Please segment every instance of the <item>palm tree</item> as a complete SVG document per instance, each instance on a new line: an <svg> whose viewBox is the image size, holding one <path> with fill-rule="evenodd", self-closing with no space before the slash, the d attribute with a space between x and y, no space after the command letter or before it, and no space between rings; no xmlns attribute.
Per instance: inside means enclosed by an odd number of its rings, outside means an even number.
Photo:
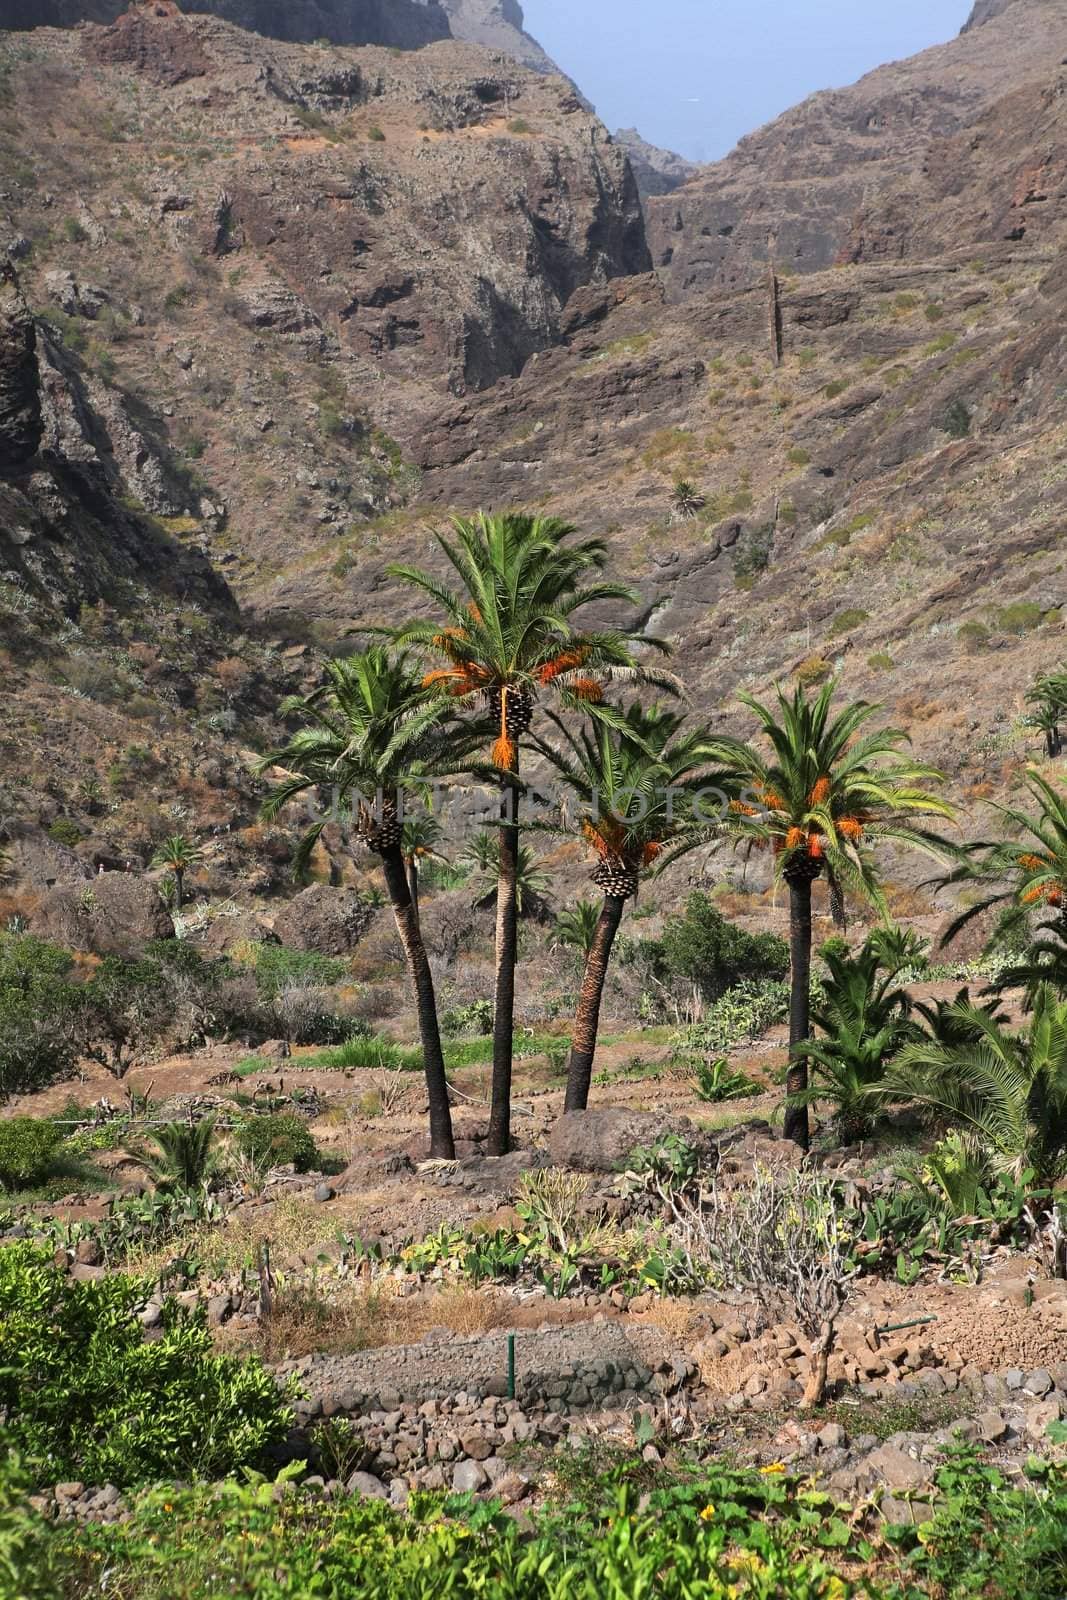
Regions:
<svg viewBox="0 0 1067 1600"><path fill-rule="evenodd" d="M1025 1170L1032 1170L1037 1187L1053 1183L1067 1171L1067 1005L1046 985L1035 994L1033 1015L1026 1033L1013 1035L988 1009L962 1003L954 1007L959 1024L971 1035L966 1043L942 1043L932 1039L906 1046L891 1065L875 1093L878 1101L909 1100L977 1135L997 1169L1019 1179Z"/></svg>
<svg viewBox="0 0 1067 1600"><path fill-rule="evenodd" d="M798 1095L794 1103L805 1107L818 1100L834 1103L836 1123L843 1143L851 1144L869 1134L874 1116L868 1090L882 1081L886 1063L915 1031L908 1022L911 1005L908 993L895 982L899 968L886 963L877 931L853 957L827 951L825 958L828 974L823 984L823 998L812 1006L812 1019L823 1035L798 1047L815 1081Z"/></svg>
<svg viewBox="0 0 1067 1600"><path fill-rule="evenodd" d="M516 912L520 918L528 916L542 920L548 915L550 879L529 847L520 844L516 854L515 883ZM472 903L477 909L485 909L494 902L499 874L499 835L488 829L480 829L464 853L464 858L477 868Z"/></svg>
<svg viewBox="0 0 1067 1600"><path fill-rule="evenodd" d="M1017 806L993 805L1010 837L974 842L964 848L965 859L950 873L937 880L938 888L963 884L983 887L988 891L952 921L942 939L943 944L949 943L973 919L995 908L1002 912L993 941L1007 940L1012 934L1028 936L1029 947L1025 961L1000 977L997 987L1022 983L1032 990L1040 982L1050 980L1059 988L1067 988L1067 787L1061 782L1055 785L1032 767L1023 780L1037 808L1032 813ZM1050 914L1039 925L1036 939L1029 939L1031 913L1043 910Z"/></svg>
<svg viewBox="0 0 1067 1600"><path fill-rule="evenodd" d="M213 1174L217 1163L213 1142L215 1118L208 1118L198 1123L175 1121L159 1127L151 1136L156 1151L143 1153L142 1161L160 1189L194 1190L207 1183Z"/></svg>
<svg viewBox="0 0 1067 1600"><path fill-rule="evenodd" d="M429 810L403 815L401 847L407 873L410 898L416 915L419 911L419 874L421 862L430 858L444 860L435 847L443 836L440 824Z"/></svg>
<svg viewBox="0 0 1067 1600"><path fill-rule="evenodd" d="M0 882L4 882L11 876L13 871L11 854L7 848L0 846Z"/></svg>
<svg viewBox="0 0 1067 1600"><path fill-rule="evenodd" d="M176 907L180 911L184 900L184 881L186 872L201 862L204 857L204 850L196 843L180 833L165 839L152 858L152 868L165 868L173 875Z"/></svg>
<svg viewBox="0 0 1067 1600"><path fill-rule="evenodd" d="M556 943L573 949L584 964L592 947L600 916L600 906L594 901L581 898L571 907L565 909L558 914L556 922Z"/></svg>
<svg viewBox="0 0 1067 1600"><path fill-rule="evenodd" d="M635 703L620 719L594 714L590 725L575 732L560 716L549 714L558 742L535 739L536 746L561 775L583 808L581 831L598 860L591 878L604 895L600 912L587 952L572 1040L564 1111L584 1111L587 1107L605 981L612 949L627 901L637 895L642 876L669 846L671 860L707 838L707 822L696 816L691 800L699 778L710 787L707 733L702 729L684 731L680 715L660 709L645 710Z"/></svg>
<svg viewBox="0 0 1067 1600"><path fill-rule="evenodd" d="M598 578L608 558L604 540L577 537L574 528L558 519L513 512L454 521L452 538L437 534L438 546L459 581L457 588L417 568L396 565L388 570L435 603L439 619L415 621L395 631L397 642L416 644L444 665L428 673L426 685L457 703L487 702L497 736L490 752L491 769L502 793L499 830L493 1068L488 1152L499 1157L509 1149L518 906L517 891L521 740L530 728L537 696L548 690L572 707L602 699L604 678L623 677L675 686L674 680L632 660L631 646L638 641L665 649L661 642L629 630L579 630L575 614L595 602L637 603L638 595L627 585Z"/></svg>
<svg viewBox="0 0 1067 1600"><path fill-rule="evenodd" d="M260 772L279 764L288 774L264 803L263 816L272 821L289 801L311 789L332 788L339 801L352 807L357 838L381 860L388 894L415 992L429 1103L431 1155L452 1160L455 1152L448 1093L431 968L411 896L402 845L402 806L405 787L453 772L484 733L477 724L461 730L437 696L426 690L409 656L377 645L361 655L326 662L324 683L308 697L287 700L281 709L306 721L285 747L264 759ZM301 839L296 864L305 864L330 815L315 823Z"/></svg>
<svg viewBox="0 0 1067 1600"><path fill-rule="evenodd" d="M1062 751L1062 739L1059 727L1067 717L1067 670L1061 667L1051 672L1041 675L1026 694L1027 703L1035 708L1027 719L1030 725L1044 733L1048 758L1053 759Z"/></svg>
<svg viewBox="0 0 1067 1600"><path fill-rule="evenodd" d="M826 874L833 900L841 900L845 888L855 889L885 912L872 850L887 840L944 856L951 848L944 840L914 824L923 816L954 817L952 805L931 793L928 785L942 781L942 773L901 753L908 736L895 728L861 732L880 707L860 700L832 716L832 680L809 702L801 685L790 695L779 685L776 708L742 695L742 703L755 713L771 749L769 758L741 740L722 738L715 742L719 757L742 774L749 787L748 799L736 803L730 821L735 842L747 849L771 849L776 879L784 881L789 890L791 973L790 1034L791 1064L787 1080L785 1135L806 1149L809 1143L808 1112L802 1098L808 1086L807 1062L798 1049L809 1037L812 883Z"/></svg>
<svg viewBox="0 0 1067 1600"><path fill-rule="evenodd" d="M704 498L696 484L686 479L678 479L672 488L671 502L673 510L684 520L690 520L695 517L704 504Z"/></svg>

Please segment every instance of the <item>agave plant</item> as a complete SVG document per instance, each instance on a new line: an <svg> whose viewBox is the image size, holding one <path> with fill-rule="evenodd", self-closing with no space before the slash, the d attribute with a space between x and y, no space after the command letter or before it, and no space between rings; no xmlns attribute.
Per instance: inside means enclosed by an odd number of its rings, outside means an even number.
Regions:
<svg viewBox="0 0 1067 1600"><path fill-rule="evenodd" d="M1033 1014L1026 1032L1012 1033L990 1011L967 1004L956 1007L957 1019L978 1041L959 1044L926 1040L907 1045L890 1065L881 1084L871 1093L874 1102L909 1101L924 1107L982 1141L994 1170L1016 1177L1031 1169L1038 1186L1048 1185L1067 1172L1067 1002L1060 1000L1050 986L1042 985L1035 994Z"/></svg>

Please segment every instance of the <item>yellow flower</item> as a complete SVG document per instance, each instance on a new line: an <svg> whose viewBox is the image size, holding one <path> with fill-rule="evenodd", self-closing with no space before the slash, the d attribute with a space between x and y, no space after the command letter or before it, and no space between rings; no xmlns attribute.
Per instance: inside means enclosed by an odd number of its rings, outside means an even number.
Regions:
<svg viewBox="0 0 1067 1600"><path fill-rule="evenodd" d="M716 1515L716 1507L710 1503L700 1511L700 1519L704 1521L709 1521Z"/></svg>
<svg viewBox="0 0 1067 1600"><path fill-rule="evenodd" d="M844 1600L848 1592L846 1585L840 1577L833 1575L829 1579L823 1592L823 1600Z"/></svg>
<svg viewBox="0 0 1067 1600"><path fill-rule="evenodd" d="M785 1473L787 1469L784 1463L777 1461L764 1466L759 1469L762 1475L773 1475Z"/></svg>

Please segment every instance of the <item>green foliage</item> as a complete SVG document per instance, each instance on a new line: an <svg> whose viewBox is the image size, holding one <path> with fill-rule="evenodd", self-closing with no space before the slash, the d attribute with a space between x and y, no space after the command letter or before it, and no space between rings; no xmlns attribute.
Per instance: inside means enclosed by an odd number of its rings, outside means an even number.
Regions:
<svg viewBox="0 0 1067 1600"><path fill-rule="evenodd" d="M367 137L372 142L385 142L386 136L382 129L375 124L368 131Z"/></svg>
<svg viewBox="0 0 1067 1600"><path fill-rule="evenodd" d="M47 1523L31 1506L28 1498L33 1488L32 1476L20 1454L9 1451L0 1460L0 1594L7 1600L61 1600L67 1565Z"/></svg>
<svg viewBox="0 0 1067 1600"><path fill-rule="evenodd" d="M999 631L1015 635L1022 635L1041 625L1045 614L1041 606L1034 602L1019 601L999 609L994 614L994 624Z"/></svg>
<svg viewBox="0 0 1067 1600"><path fill-rule="evenodd" d="M811 459L810 453L805 449L798 446L791 447L787 454L787 458L791 464L800 467L806 466L810 463Z"/></svg>
<svg viewBox="0 0 1067 1600"><path fill-rule="evenodd" d="M804 688L814 687L825 684L834 674L833 664L821 655L813 653L799 663L794 672L797 683Z"/></svg>
<svg viewBox="0 0 1067 1600"><path fill-rule="evenodd" d="M863 623L869 619L870 614L867 610L857 607L844 609L835 615L828 626L828 633L830 637L835 638L859 628Z"/></svg>
<svg viewBox="0 0 1067 1600"><path fill-rule="evenodd" d="M32 1187L47 1175L62 1138L62 1130L52 1121L24 1116L0 1121L0 1185L9 1190Z"/></svg>
<svg viewBox="0 0 1067 1600"><path fill-rule="evenodd" d="M442 1016L441 1023L442 1030L446 1035L455 1036L467 1033L473 1033L483 1036L491 1035L493 1024L493 1010L491 1002L486 999L479 999L464 1006L451 1009Z"/></svg>
<svg viewBox="0 0 1067 1600"><path fill-rule="evenodd" d="M894 955L900 952L884 949L873 935L854 957L824 946L821 952L827 968L821 995L812 1008L812 1018L822 1035L800 1048L809 1065L812 1082L807 1090L793 1097L795 1104L831 1103L842 1142L850 1143L869 1134L875 1116L869 1090L882 1081L886 1062L915 1032L909 1025L910 1002L906 992L895 983Z"/></svg>
<svg viewBox="0 0 1067 1600"><path fill-rule="evenodd" d="M708 1103L722 1103L751 1096L760 1092L760 1086L743 1073L731 1069L725 1055L698 1062L694 1068L697 1097Z"/></svg>
<svg viewBox="0 0 1067 1600"><path fill-rule="evenodd" d="M348 970L348 963L343 959L326 956L314 951L295 950L278 944L256 942L246 947L246 954L253 968L260 993L268 998L274 998L284 989L293 985L312 985L329 986L341 982Z"/></svg>
<svg viewBox="0 0 1067 1600"><path fill-rule="evenodd" d="M58 843L70 848L75 847L80 841L82 837L81 831L73 820L65 817L59 817L51 824L48 830L49 837Z"/></svg>
<svg viewBox="0 0 1067 1600"><path fill-rule="evenodd" d="M748 532L736 546L733 564L735 584L738 588L751 587L760 574L766 570L770 562L774 538L773 524Z"/></svg>
<svg viewBox="0 0 1067 1600"><path fill-rule="evenodd" d="M46 1480L69 1479L126 1486L161 1477L218 1476L259 1461L267 1445L283 1438L288 1419L273 1378L257 1362L213 1355L204 1310L187 1311L170 1301L165 1307L162 1336L146 1343L137 1315L149 1289L146 1283L117 1274L92 1283L75 1282L53 1265L49 1251L21 1243L0 1248L0 1398L6 1412L9 1443L35 1460Z"/></svg>
<svg viewBox="0 0 1067 1600"><path fill-rule="evenodd" d="M957 631L956 637L964 648L967 654L977 654L982 652L987 646L991 637L991 631L989 627L979 621L971 621L961 625Z"/></svg>
<svg viewBox="0 0 1067 1600"><path fill-rule="evenodd" d="M659 964L668 975L681 977L695 984L706 1000L714 1001L741 982L782 979L789 970L789 952L787 943L775 934L750 934L725 918L707 894L695 891L687 898L683 913L668 919L654 951Z"/></svg>
<svg viewBox="0 0 1067 1600"><path fill-rule="evenodd" d="M207 1118L197 1123L175 1121L156 1129L151 1137L155 1150L147 1156L146 1165L151 1175L161 1189L194 1190L204 1185L212 1176L216 1163L216 1155L213 1147L214 1119Z"/></svg>
<svg viewBox="0 0 1067 1600"><path fill-rule="evenodd" d="M881 673L893 670L895 665L893 658L887 652L876 652L868 657L867 664L870 670Z"/></svg>
<svg viewBox="0 0 1067 1600"><path fill-rule="evenodd" d="M676 1036L675 1047L682 1054L697 1051L718 1055L727 1052L736 1045L755 1040L787 1015L789 1003L789 986L787 982L742 980L708 1007L701 1022L689 1026Z"/></svg>
<svg viewBox="0 0 1067 1600"><path fill-rule="evenodd" d="M236 1134L237 1148L261 1171L291 1163L297 1172L317 1170L321 1157L306 1124L297 1116L288 1113L253 1117L240 1126Z"/></svg>
<svg viewBox="0 0 1067 1600"><path fill-rule="evenodd" d="M79 1053L80 994L69 980L71 961L69 953L54 945L25 934L0 935L0 1098L36 1090L73 1070Z"/></svg>
<svg viewBox="0 0 1067 1600"><path fill-rule="evenodd" d="M967 437L970 433L972 421L971 413L965 402L960 397L956 397L947 407L942 424L943 430L955 439L961 439Z"/></svg>

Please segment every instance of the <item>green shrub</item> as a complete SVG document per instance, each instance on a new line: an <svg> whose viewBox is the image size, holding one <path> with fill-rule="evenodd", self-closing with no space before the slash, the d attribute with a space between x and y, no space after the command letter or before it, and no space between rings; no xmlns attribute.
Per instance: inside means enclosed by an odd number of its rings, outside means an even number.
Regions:
<svg viewBox="0 0 1067 1600"><path fill-rule="evenodd" d="M381 128L376 125L368 129L368 139L372 142L385 142L386 136Z"/></svg>
<svg viewBox="0 0 1067 1600"><path fill-rule="evenodd" d="M49 837L56 842L73 849L81 841L81 831L72 819L62 817L56 819L48 829Z"/></svg>
<svg viewBox="0 0 1067 1600"><path fill-rule="evenodd" d="M293 984L329 986L338 983L348 973L348 964L344 959L325 956L315 951L302 951L271 943L253 943L246 947L245 954L253 967L258 987L265 996L273 998L283 989Z"/></svg>
<svg viewBox="0 0 1067 1600"><path fill-rule="evenodd" d="M469 1033L488 1035L492 1033L493 1025L493 1005L488 999L481 999L462 1007L456 1007L443 1014L441 1021L441 1029L446 1035L453 1036Z"/></svg>
<svg viewBox="0 0 1067 1600"><path fill-rule="evenodd" d="M812 654L799 663L794 670L794 675L798 682L805 687L812 687L826 682L833 674L833 664L819 654Z"/></svg>
<svg viewBox="0 0 1067 1600"><path fill-rule="evenodd" d="M747 979L729 990L708 1008L703 1021L682 1030L675 1040L675 1047L683 1057L689 1051L716 1055L723 1054L738 1044L755 1040L787 1015L789 1002L789 984L783 981L759 982Z"/></svg>
<svg viewBox="0 0 1067 1600"><path fill-rule="evenodd" d="M790 463L796 466L801 467L807 466L811 460L810 453L805 449L799 446L795 446L789 449L787 457Z"/></svg>
<svg viewBox="0 0 1067 1600"><path fill-rule="evenodd" d="M257 1169L264 1171L273 1167L292 1164L297 1172L306 1172L317 1169L321 1155L306 1125L299 1117L291 1114L277 1114L250 1118L239 1127L235 1140L240 1151L249 1158Z"/></svg>
<svg viewBox="0 0 1067 1600"><path fill-rule="evenodd" d="M757 1084L742 1072L731 1070L727 1056L721 1056L699 1061L694 1067L697 1097L707 1103L717 1104L751 1096L760 1092Z"/></svg>
<svg viewBox="0 0 1067 1600"><path fill-rule="evenodd" d="M529 122L521 118L512 119L508 124L508 131L514 135L522 135L529 134L532 130Z"/></svg>
<svg viewBox="0 0 1067 1600"><path fill-rule="evenodd" d="M991 630L985 624L975 621L970 621L960 626L956 635L957 639L968 654L977 654L982 652L987 646L991 637Z"/></svg>
<svg viewBox="0 0 1067 1600"><path fill-rule="evenodd" d="M895 664L891 656L885 652L877 652L868 657L867 664L872 671L879 672L892 671Z"/></svg>
<svg viewBox="0 0 1067 1600"><path fill-rule="evenodd" d="M828 629L829 637L836 637L855 630L869 619L870 613L862 608L855 607L843 609L832 619Z"/></svg>
<svg viewBox="0 0 1067 1600"><path fill-rule="evenodd" d="M789 950L786 942L773 933L751 934L726 919L706 893L694 892L687 899L683 914L667 919L660 940L655 942L654 955L665 974L680 977L696 985L706 1000L715 1000L745 979L783 978L789 967Z"/></svg>
<svg viewBox="0 0 1067 1600"><path fill-rule="evenodd" d="M149 1291L147 1282L116 1274L91 1283L75 1282L53 1264L50 1251L19 1242L0 1248L0 1400L6 1412L8 1443L34 1460L42 1480L73 1479L122 1487L164 1477L219 1476L258 1462L267 1446L285 1436L288 1418L274 1380L257 1361L214 1356L203 1307L189 1312L172 1301L165 1306L161 1337L146 1343L137 1314Z"/></svg>
<svg viewBox="0 0 1067 1600"><path fill-rule="evenodd" d="M0 1098L34 1091L72 1071L78 1057L81 1010L80 990L67 979L72 963L69 953L56 946L26 934L0 936Z"/></svg>
<svg viewBox="0 0 1067 1600"><path fill-rule="evenodd" d="M957 397L951 402L946 411L942 424L943 430L953 438L960 439L967 437L970 432L972 420L970 411L966 404L961 398Z"/></svg>
<svg viewBox="0 0 1067 1600"><path fill-rule="evenodd" d="M846 390L849 385L847 380L838 379L832 381L825 385L823 392L825 397L832 400L838 397Z"/></svg>
<svg viewBox="0 0 1067 1600"><path fill-rule="evenodd" d="M33 1186L46 1176L62 1136L62 1130L52 1121L24 1116L0 1121L0 1185L9 1190Z"/></svg>
<svg viewBox="0 0 1067 1600"><path fill-rule="evenodd" d="M0 1594L7 1600L61 1600L67 1564L49 1525L29 1503L34 1481L23 1459L12 1451L0 1459Z"/></svg>
<svg viewBox="0 0 1067 1600"><path fill-rule="evenodd" d="M1016 635L1024 634L1039 626L1045 617L1041 607L1033 602L1016 602L996 611L994 618L995 624L1000 631Z"/></svg>

